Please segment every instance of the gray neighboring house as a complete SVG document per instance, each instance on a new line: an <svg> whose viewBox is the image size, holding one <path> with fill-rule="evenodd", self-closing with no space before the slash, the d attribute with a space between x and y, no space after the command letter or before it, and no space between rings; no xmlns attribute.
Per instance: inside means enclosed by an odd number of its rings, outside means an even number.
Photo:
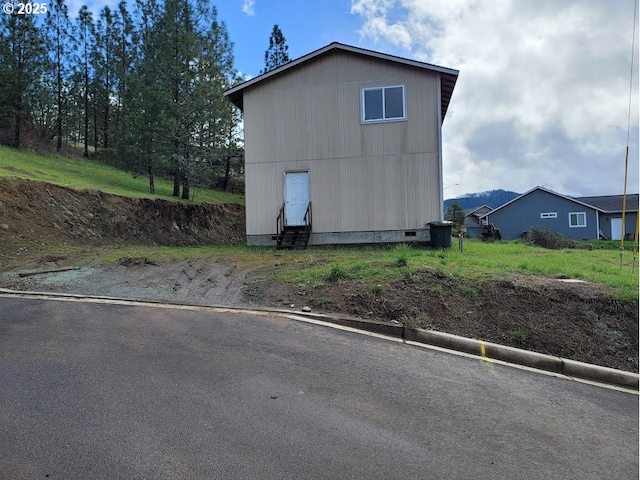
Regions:
<svg viewBox="0 0 640 480"><path fill-rule="evenodd" d="M593 206L599 209L599 225L602 236L606 239L617 240L621 239L622 228L623 195L611 195L609 196L575 197L582 202ZM628 194L626 199L625 218L625 227L624 232L627 239L633 238L635 232L639 203L639 194Z"/></svg>
<svg viewBox="0 0 640 480"><path fill-rule="evenodd" d="M288 231L306 236L305 244L328 244L429 241L430 237L426 224L443 219L442 152L441 128L459 73L455 70L337 43L331 44L227 90L224 95L243 112L245 143L245 186L247 244L269 245L284 242Z"/></svg>
<svg viewBox="0 0 640 480"><path fill-rule="evenodd" d="M616 238L614 230L618 229L617 238L620 239L622 196L605 196L572 198L538 186L484 215L480 218L500 229L503 239L508 240L518 239L533 226L545 227L572 239L583 239ZM636 219L638 212L638 195L627 195L626 232L634 232Z"/></svg>
<svg viewBox="0 0 640 480"><path fill-rule="evenodd" d="M520 238L533 226L545 227L573 239L599 239L599 209L570 197L554 192L543 187L538 186L495 209L482 217L499 229L504 240L511 240Z"/></svg>
<svg viewBox="0 0 640 480"><path fill-rule="evenodd" d="M477 238L481 236L482 232L482 226L485 222L484 216L492 210L492 208L486 205L467 209L465 209L465 217L464 226L466 229L467 236L473 238Z"/></svg>

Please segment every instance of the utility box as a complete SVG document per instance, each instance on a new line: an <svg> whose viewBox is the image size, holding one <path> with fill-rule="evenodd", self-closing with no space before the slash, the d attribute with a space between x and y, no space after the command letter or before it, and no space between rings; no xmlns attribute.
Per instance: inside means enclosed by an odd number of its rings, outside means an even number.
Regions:
<svg viewBox="0 0 640 480"><path fill-rule="evenodd" d="M454 222L446 221L429 222L430 229L431 247L438 249L444 249L451 248L452 228Z"/></svg>

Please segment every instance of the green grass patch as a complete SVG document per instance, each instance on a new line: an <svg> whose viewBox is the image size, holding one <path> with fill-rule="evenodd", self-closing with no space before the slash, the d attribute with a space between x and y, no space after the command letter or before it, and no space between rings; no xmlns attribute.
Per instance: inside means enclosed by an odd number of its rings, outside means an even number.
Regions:
<svg viewBox="0 0 640 480"><path fill-rule="evenodd" d="M394 251L395 255L395 265L398 267L408 267L408 260L412 250L410 246L405 244L403 244L395 247Z"/></svg>
<svg viewBox="0 0 640 480"><path fill-rule="evenodd" d="M129 173L90 159L80 159L68 158L56 155L42 155L26 151L0 146L0 176L9 176L44 182L77 189L99 190L108 193L124 196L142 198L161 198L169 200L181 201L172 196L174 181L157 177L154 179L156 195L149 194L148 176ZM244 204L244 196L227 192L212 190L196 187L194 201L205 203L229 203Z"/></svg>
<svg viewBox="0 0 640 480"><path fill-rule="evenodd" d="M635 271L631 270L632 252L624 252L622 269L619 263L619 251L614 249L575 250L548 250L518 241L485 243L470 239L465 241L464 254L455 249L437 251L412 247L407 258L410 268L395 266L398 254L395 247L382 246L346 247L310 247L305 250L277 250L266 247L231 246L183 247L145 247L141 246L93 248L86 251L95 261L108 262L124 257L145 257L158 261L176 261L192 258L214 257L244 270L267 269L280 280L295 284L306 290L321 286L330 281L356 281L385 288L390 283L422 271L458 279L468 295L475 299L477 283L488 278L507 278L512 275L539 275L551 278L570 277L610 286L613 299L638 300L638 265ZM433 293L442 293L442 286L432 286Z"/></svg>
<svg viewBox="0 0 640 480"><path fill-rule="evenodd" d="M397 251L400 247L376 247L310 248L303 252L292 252L295 256L282 272L283 278L288 281L303 279L308 282L319 276L326 280L331 274L331 267L339 264L340 270L333 275L344 275L351 280L361 280L380 285L423 271L460 278L471 290L467 293L474 299L477 292L471 285L484 279L506 277L516 274L529 275L539 275L552 278L566 277L586 280L611 287L611 297L634 300L638 299L638 272L631 269L632 257L631 252L625 252L623 259L623 269L619 265L619 251L612 249L579 249L549 250L527 244L520 241L486 243L474 240L466 240L463 254L455 248L437 251L417 248ZM410 269L397 267L399 257L406 260ZM307 261L313 261L313 267L305 267Z"/></svg>
<svg viewBox="0 0 640 480"><path fill-rule="evenodd" d="M329 274L327 278L328 280L336 282L348 279L350 277L345 268L338 264L333 264L330 268Z"/></svg>
<svg viewBox="0 0 640 480"><path fill-rule="evenodd" d="M512 336L512 338L518 341L524 341L526 338L526 333L521 329L514 329L516 330L511 330L507 333Z"/></svg>
<svg viewBox="0 0 640 480"><path fill-rule="evenodd" d="M466 285L462 285L460 288L463 293L468 296L474 299L476 299L479 295L477 289L472 286Z"/></svg>
<svg viewBox="0 0 640 480"><path fill-rule="evenodd" d="M321 308L324 308L330 303L329 300L324 297L320 297L316 302L316 305Z"/></svg>

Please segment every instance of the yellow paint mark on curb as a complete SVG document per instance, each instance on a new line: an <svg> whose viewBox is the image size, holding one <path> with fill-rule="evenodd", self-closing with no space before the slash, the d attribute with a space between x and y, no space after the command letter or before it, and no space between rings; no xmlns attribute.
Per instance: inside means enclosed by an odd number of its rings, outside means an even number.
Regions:
<svg viewBox="0 0 640 480"><path fill-rule="evenodd" d="M485 342L484 341L480 341L480 351L482 359L487 362L491 363L494 361L493 360L487 357L486 354Z"/></svg>

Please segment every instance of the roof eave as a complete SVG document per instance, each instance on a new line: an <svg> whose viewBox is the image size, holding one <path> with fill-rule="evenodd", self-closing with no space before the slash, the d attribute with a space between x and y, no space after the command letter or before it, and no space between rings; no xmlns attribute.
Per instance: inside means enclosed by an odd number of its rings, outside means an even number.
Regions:
<svg viewBox="0 0 640 480"><path fill-rule="evenodd" d="M548 189L540 186L536 186L528 191L504 204L500 206L488 213L483 215L479 218L483 218L496 212L537 190L540 190L553 195L578 204L582 205L591 209L602 213L606 213L605 211L597 207L588 204L567 196L558 193Z"/></svg>
<svg viewBox="0 0 640 480"><path fill-rule="evenodd" d="M243 110L243 93L245 89L266 80L309 60L324 54L332 50L340 50L398 63L437 72L441 75L441 112L443 121L460 71L448 68L382 53L334 42L328 45L289 62L274 69L239 84L225 91L224 94L229 100L241 110Z"/></svg>

